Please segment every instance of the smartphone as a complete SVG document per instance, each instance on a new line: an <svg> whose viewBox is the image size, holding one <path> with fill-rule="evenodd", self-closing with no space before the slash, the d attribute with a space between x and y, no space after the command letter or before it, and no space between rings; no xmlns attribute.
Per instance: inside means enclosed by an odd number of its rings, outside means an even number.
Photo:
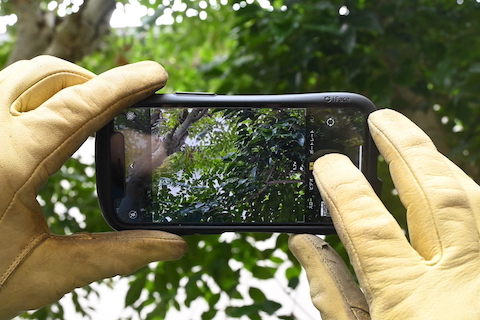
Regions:
<svg viewBox="0 0 480 320"><path fill-rule="evenodd" d="M229 231L238 232L271 232L331 234L335 232L328 210L319 193L312 173L314 160L325 154L335 152L347 155L364 174L378 192L380 187L377 175L377 162L378 152L370 136L366 118L376 108L370 100L360 95L351 93L319 93L268 95L222 95L194 93L155 94L127 109L96 134L96 167L98 196L103 215L108 223L115 229L148 229L161 230L182 235L191 234L218 234Z"/></svg>

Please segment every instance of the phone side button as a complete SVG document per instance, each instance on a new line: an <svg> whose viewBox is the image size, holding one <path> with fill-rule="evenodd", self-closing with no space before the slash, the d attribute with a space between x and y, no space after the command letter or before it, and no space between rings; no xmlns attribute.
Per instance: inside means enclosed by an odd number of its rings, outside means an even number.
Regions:
<svg viewBox="0 0 480 320"><path fill-rule="evenodd" d="M217 95L215 93L207 92L186 92L179 91L175 92L175 94L180 95L206 95L213 96Z"/></svg>

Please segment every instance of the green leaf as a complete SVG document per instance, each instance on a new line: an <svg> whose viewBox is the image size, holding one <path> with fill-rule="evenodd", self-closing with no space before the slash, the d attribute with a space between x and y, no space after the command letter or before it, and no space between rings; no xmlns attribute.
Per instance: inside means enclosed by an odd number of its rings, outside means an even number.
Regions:
<svg viewBox="0 0 480 320"><path fill-rule="evenodd" d="M264 280L273 278L276 271L276 268L266 267L261 267L256 265L256 266L253 267L251 271L254 277L258 279L264 279Z"/></svg>
<svg viewBox="0 0 480 320"><path fill-rule="evenodd" d="M297 287L299 283L299 279L298 277L294 277L294 278L289 279L288 283L288 287L292 288L293 289L297 288Z"/></svg>
<svg viewBox="0 0 480 320"><path fill-rule="evenodd" d="M210 307L210 309L206 311L201 315L201 319L204 320L209 320L213 319L216 315L217 314L217 310L212 307Z"/></svg>
<svg viewBox="0 0 480 320"><path fill-rule="evenodd" d="M264 305L263 311L270 315L273 315L277 310L281 308L281 304L277 302L268 300Z"/></svg>
<svg viewBox="0 0 480 320"><path fill-rule="evenodd" d="M125 299L125 305L130 306L132 305L139 299L143 289L144 289L147 279L145 275L141 275L143 276L138 277L133 281L130 284L130 286Z"/></svg>
<svg viewBox="0 0 480 320"><path fill-rule="evenodd" d="M253 287L252 286L249 290L249 294L251 298L256 302L254 303L262 303L266 301L267 300L265 295L260 289Z"/></svg>
<svg viewBox="0 0 480 320"><path fill-rule="evenodd" d="M273 263L280 264L284 262L284 260L283 259L275 256L271 256L269 259L271 260L269 261L275 262Z"/></svg>
<svg viewBox="0 0 480 320"><path fill-rule="evenodd" d="M291 288L296 288L299 282L299 278L301 271L302 270L300 266L296 265L294 265L286 269L285 274L288 281L288 286Z"/></svg>
<svg viewBox="0 0 480 320"><path fill-rule="evenodd" d="M221 295L219 292L218 294L214 294L208 299L207 300L208 303L210 308L213 309L214 307L220 299Z"/></svg>
<svg viewBox="0 0 480 320"><path fill-rule="evenodd" d="M257 317L260 311L264 311L262 309L262 305L254 304L253 305L249 305L240 307L227 307L226 310L226 314L231 317L238 318L243 317L241 316L256 317L253 319L257 319Z"/></svg>

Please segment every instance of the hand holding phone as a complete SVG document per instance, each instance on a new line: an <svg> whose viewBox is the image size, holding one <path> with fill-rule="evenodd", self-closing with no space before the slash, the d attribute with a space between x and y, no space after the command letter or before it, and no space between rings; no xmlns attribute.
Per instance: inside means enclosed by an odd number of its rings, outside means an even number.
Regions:
<svg viewBox="0 0 480 320"><path fill-rule="evenodd" d="M86 232L67 235L52 235L38 200L38 191L47 181L49 175L55 173L87 137L103 126L126 107L150 95L165 84L167 75L163 68L155 62L142 62L113 69L98 76L72 63L50 56L40 56L29 60L19 61L0 71L0 139L2 146L0 158L0 242L3 246L0 252L0 319L10 319L27 310L33 310L55 302L68 292L98 280L119 275L126 275L153 261L179 259L186 252L186 244L182 238L168 233L140 230L91 234Z"/></svg>
<svg viewBox="0 0 480 320"><path fill-rule="evenodd" d="M311 286L312 301L325 319L480 319L480 311L478 297L480 286L478 271L480 267L479 245L480 241L480 186L456 165L439 152L429 137L418 126L401 114L392 110L384 109L373 113L368 120L372 135L389 168L394 184L407 211L408 239L404 230L373 191L370 184L346 158L340 155L328 155L315 163L315 175L323 193L327 196L333 219L339 227L338 234L348 254L356 276L357 284L343 261L325 242L313 235L294 235L289 242L290 249L304 267ZM338 163L342 164L340 169L334 168Z"/></svg>
<svg viewBox="0 0 480 320"><path fill-rule="evenodd" d="M346 154L367 176L375 186L377 152L371 140L365 119L376 106L363 96L346 93L318 93L314 94L269 95L242 95L178 94L154 95L128 109L97 134L96 152L98 191L103 214L114 229L131 229L142 228L163 230L180 234L203 233L217 233L232 231L333 233L334 229L327 209L319 194L312 173L313 162L325 153L336 152Z"/></svg>

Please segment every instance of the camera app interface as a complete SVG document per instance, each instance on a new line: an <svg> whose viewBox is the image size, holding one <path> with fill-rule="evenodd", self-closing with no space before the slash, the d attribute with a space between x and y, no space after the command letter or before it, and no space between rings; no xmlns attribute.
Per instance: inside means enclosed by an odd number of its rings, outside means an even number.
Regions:
<svg viewBox="0 0 480 320"><path fill-rule="evenodd" d="M236 108L202 107L166 108L143 108L129 109L115 119L115 130L123 135L125 154L124 182L116 197L117 214L124 221L182 224L189 223L330 223L329 214L320 196L312 174L314 160L326 153L339 152L348 155L358 167L362 167L366 123L364 113L355 108L321 108L314 106L283 108Z"/></svg>

